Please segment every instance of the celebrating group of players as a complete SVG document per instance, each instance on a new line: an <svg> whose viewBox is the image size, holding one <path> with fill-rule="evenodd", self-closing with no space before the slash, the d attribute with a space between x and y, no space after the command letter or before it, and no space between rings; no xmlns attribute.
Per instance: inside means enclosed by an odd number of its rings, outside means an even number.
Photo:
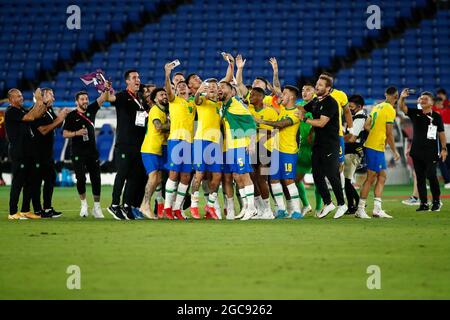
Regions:
<svg viewBox="0 0 450 320"><path fill-rule="evenodd" d="M376 180L373 217L390 218L381 208L381 196L386 178L385 144L389 144L396 160L400 158L394 143L392 129L396 113L394 107L398 97L398 89L390 87L385 91L386 101L374 107L369 118L363 109L365 100L357 94L347 98L345 93L333 87L333 77L327 73L321 74L315 84L305 84L301 90L292 85L280 86L277 61L274 57L269 61L273 70L273 83L259 77L254 80L252 86L243 85L243 72L246 60L223 53L228 65L226 76L221 80L211 78L202 81L197 74L171 73L179 64L178 59L165 65L165 83L163 87L141 84L138 70L128 70L125 74L126 89L113 95L109 82L105 83L105 90L95 102L90 104L87 93L82 91L76 94L76 109L69 113L65 108L56 119L53 115L44 123L41 119L50 111L53 98L51 89L43 89L46 93L38 97L35 107L29 112L22 107L23 99L17 88L9 91L10 106L6 115L11 149L27 150L21 135L33 142L31 121L36 122L36 132L43 134L63 124L63 136L71 140L72 159L81 203L81 217L89 215L86 197L86 171L90 174L95 204L92 213L95 218L103 218L100 202L101 181L94 127L96 114L103 102L109 101L116 110L117 120L114 156L117 170L109 213L117 220L144 219L187 219L183 209L189 208L189 217L200 220L202 211L199 207L201 186L206 200L203 217L209 219L243 220L285 218L300 219L313 210L307 197L303 180L306 174L312 173L315 187L315 216L322 219L335 209L329 190L330 185L336 198L337 208L334 218L339 218L346 214L353 214L360 218L370 218L366 213L366 199L372 184ZM24 219L24 214L16 213L19 193L23 186L36 186L23 189L27 199L33 197L33 207L40 207L39 193L29 191L40 189L40 179L29 184L30 174L23 170L25 156L13 160L17 167L13 175L10 204L10 219ZM359 196L352 183L356 170L364 158L369 173ZM217 198L220 185L223 193L224 205L223 215ZM47 200L49 209L42 211L50 217L58 216ZM29 168L38 168L31 158ZM24 129L15 133L17 126ZM154 195L155 206L150 205ZM271 204L271 197L274 201L275 209ZM238 213L236 197L240 208Z"/></svg>

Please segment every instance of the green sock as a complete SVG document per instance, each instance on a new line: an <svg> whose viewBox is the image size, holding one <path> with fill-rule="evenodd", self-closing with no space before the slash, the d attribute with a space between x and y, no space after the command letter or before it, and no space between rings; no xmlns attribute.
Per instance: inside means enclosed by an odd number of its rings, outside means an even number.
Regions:
<svg viewBox="0 0 450 320"><path fill-rule="evenodd" d="M320 194L317 188L315 188L315 192L316 206L316 210L321 210L323 206L323 202Z"/></svg>
<svg viewBox="0 0 450 320"><path fill-rule="evenodd" d="M309 204L306 194L306 191L304 185L302 181L301 180L298 184L297 182L297 187L299 192L299 196L301 200L303 206L308 206Z"/></svg>

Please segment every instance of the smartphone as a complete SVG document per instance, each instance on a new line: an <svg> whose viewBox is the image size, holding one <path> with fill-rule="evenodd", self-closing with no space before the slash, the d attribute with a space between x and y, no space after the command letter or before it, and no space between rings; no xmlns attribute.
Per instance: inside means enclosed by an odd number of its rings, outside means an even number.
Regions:
<svg viewBox="0 0 450 320"><path fill-rule="evenodd" d="M411 94L416 94L416 89L408 89L408 93Z"/></svg>
<svg viewBox="0 0 450 320"><path fill-rule="evenodd" d="M173 61L170 63L174 65L174 67L176 67L180 65L180 61L177 59Z"/></svg>

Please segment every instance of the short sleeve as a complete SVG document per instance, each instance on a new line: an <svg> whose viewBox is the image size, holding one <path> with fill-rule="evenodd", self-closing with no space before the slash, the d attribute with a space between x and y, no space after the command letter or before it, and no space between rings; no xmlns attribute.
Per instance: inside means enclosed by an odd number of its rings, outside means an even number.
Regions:
<svg viewBox="0 0 450 320"><path fill-rule="evenodd" d="M26 115L18 109L16 108L12 108L6 113L8 122L21 122L23 118Z"/></svg>
<svg viewBox="0 0 450 320"><path fill-rule="evenodd" d="M100 108L100 107L96 99L93 103L89 104L87 108L87 112L92 114L96 114Z"/></svg>
<svg viewBox="0 0 450 320"><path fill-rule="evenodd" d="M72 112L68 114L64 122L63 129L64 130L71 131L75 131L74 126L74 119L73 114Z"/></svg>
<svg viewBox="0 0 450 320"><path fill-rule="evenodd" d="M272 121L277 121L278 117L278 113L274 110L275 109L269 108L268 116L267 120Z"/></svg>
<svg viewBox="0 0 450 320"><path fill-rule="evenodd" d="M303 106L303 108L306 110L304 111L311 112L313 111L313 108L314 100L311 101Z"/></svg>
<svg viewBox="0 0 450 320"><path fill-rule="evenodd" d="M391 123L392 125L395 121L396 116L396 112L394 108L391 107L387 109L386 118L386 123Z"/></svg>
<svg viewBox="0 0 450 320"><path fill-rule="evenodd" d="M358 118L353 121L353 133L357 138L364 128L365 120L364 118Z"/></svg>
<svg viewBox="0 0 450 320"><path fill-rule="evenodd" d="M290 113L286 115L286 119L287 118L291 119L293 125L294 125L300 122L300 119L292 113Z"/></svg>
<svg viewBox="0 0 450 320"><path fill-rule="evenodd" d="M437 129L438 132L443 132L445 131L443 122L442 118L438 113L438 117L436 117L436 121Z"/></svg>
<svg viewBox="0 0 450 320"><path fill-rule="evenodd" d="M322 103L323 108L321 111L320 115L323 115L331 119L332 118L333 118L338 111L338 107L339 108L337 103L334 99L330 98L323 101L323 105Z"/></svg>

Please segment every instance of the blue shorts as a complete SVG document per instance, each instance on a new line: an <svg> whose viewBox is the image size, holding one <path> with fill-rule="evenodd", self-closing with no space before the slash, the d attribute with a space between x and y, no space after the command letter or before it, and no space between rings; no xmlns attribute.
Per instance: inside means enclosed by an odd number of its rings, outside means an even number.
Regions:
<svg viewBox="0 0 450 320"><path fill-rule="evenodd" d="M284 153L274 149L272 152L271 164L270 169L270 178L273 180L277 180L296 179L296 166L298 157L298 153L292 154Z"/></svg>
<svg viewBox="0 0 450 320"><path fill-rule="evenodd" d="M234 148L230 149L223 153L224 157L224 163L222 169L222 173L230 173L243 174L253 172L253 171L250 159L250 155L245 148Z"/></svg>
<svg viewBox="0 0 450 320"><path fill-rule="evenodd" d="M342 136L339 137L340 142L339 159L339 163L344 163L345 161L345 144L344 137Z"/></svg>
<svg viewBox="0 0 450 320"><path fill-rule="evenodd" d="M167 155L167 147L165 144L162 151L162 155L153 154L151 153L141 153L143 163L146 170L147 175L154 171L157 171L164 170L164 165L166 161Z"/></svg>
<svg viewBox="0 0 450 320"><path fill-rule="evenodd" d="M182 140L168 140L167 157L167 163L165 164L165 168L170 171L180 172L184 173L188 173L192 172L192 143Z"/></svg>
<svg viewBox="0 0 450 320"><path fill-rule="evenodd" d="M193 149L193 166L196 171L203 172L222 172L223 157L220 144L209 141L203 140L194 140Z"/></svg>
<svg viewBox="0 0 450 320"><path fill-rule="evenodd" d="M386 170L386 163L385 156L384 152L383 152L368 148L365 148L365 157L367 165L367 169L375 172L378 173L383 170Z"/></svg>

